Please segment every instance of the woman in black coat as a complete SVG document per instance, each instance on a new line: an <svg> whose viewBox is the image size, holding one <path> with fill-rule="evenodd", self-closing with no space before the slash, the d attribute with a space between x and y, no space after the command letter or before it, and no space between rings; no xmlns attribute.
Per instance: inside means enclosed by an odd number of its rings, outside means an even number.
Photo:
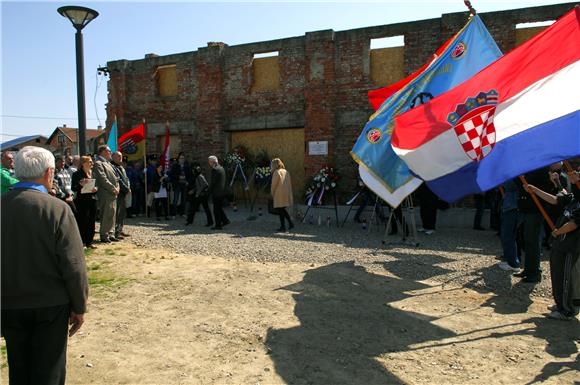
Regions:
<svg viewBox="0 0 580 385"><path fill-rule="evenodd" d="M97 248L93 244L93 240L95 232L96 210L96 196L97 187L93 187L90 192L82 192L83 187L88 183L90 179L93 179L92 174L93 160L88 156L82 156L80 161L81 163L78 171L74 172L72 176L71 188L75 195L74 202L76 209L75 215L83 243L86 248Z"/></svg>

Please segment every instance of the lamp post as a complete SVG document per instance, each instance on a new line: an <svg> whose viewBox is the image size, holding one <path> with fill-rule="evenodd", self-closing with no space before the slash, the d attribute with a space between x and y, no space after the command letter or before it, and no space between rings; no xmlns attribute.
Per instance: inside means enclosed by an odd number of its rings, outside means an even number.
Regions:
<svg viewBox="0 0 580 385"><path fill-rule="evenodd" d="M80 155L86 155L86 122L85 99L84 68L83 45L82 29L91 21L96 18L99 14L95 11L89 8L78 6L64 6L57 9L57 12L70 20L76 30L75 38L76 54L77 95L78 119L78 123L79 127L78 131L79 151Z"/></svg>

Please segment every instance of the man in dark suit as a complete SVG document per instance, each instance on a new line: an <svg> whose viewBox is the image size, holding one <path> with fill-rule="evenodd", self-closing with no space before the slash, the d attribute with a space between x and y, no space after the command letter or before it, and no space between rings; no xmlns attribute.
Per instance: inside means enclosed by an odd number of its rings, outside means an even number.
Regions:
<svg viewBox="0 0 580 385"><path fill-rule="evenodd" d="M111 163L111 151L108 146L103 145L98 148L99 154L93 168L93 175L96 180L98 206L100 213L100 236L101 242L108 243L119 240L112 235L115 226L117 197L120 191L119 183L119 179L116 172Z"/></svg>
<svg viewBox="0 0 580 385"><path fill-rule="evenodd" d="M226 176L224 168L219 163L217 157L212 155L207 159L211 170L210 193L213 201L213 206L215 226L210 229L217 230L221 230L224 226L229 224L230 222L223 209L224 200L226 195Z"/></svg>
<svg viewBox="0 0 580 385"><path fill-rule="evenodd" d="M64 202L47 194L52 188L55 163L54 157L48 150L37 147L29 146L20 150L15 157L15 172L20 182L15 185L13 190L2 195L1 200L1 330L6 342L10 384L65 384L67 336L75 335L83 323L88 293L88 285L82 240L71 208Z"/></svg>
<svg viewBox="0 0 580 385"><path fill-rule="evenodd" d="M129 234L123 232L124 219L127 217L126 199L127 195L131 193L130 183L124 166L123 165L123 160L122 153L117 151L112 156L112 165L117 175L119 183L119 193L116 200L116 209L114 233L115 238L122 239Z"/></svg>

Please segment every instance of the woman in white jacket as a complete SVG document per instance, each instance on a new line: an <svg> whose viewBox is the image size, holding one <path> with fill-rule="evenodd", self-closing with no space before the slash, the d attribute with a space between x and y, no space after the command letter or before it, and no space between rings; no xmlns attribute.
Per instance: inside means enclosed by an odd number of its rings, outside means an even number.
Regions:
<svg viewBox="0 0 580 385"><path fill-rule="evenodd" d="M283 162L278 158L276 158L271 161L272 177L271 192L273 199L273 207L279 214L281 226L277 231L286 231L285 220L288 222L288 229L292 229L294 225L286 208L292 206L293 202L293 197L290 173L286 170Z"/></svg>

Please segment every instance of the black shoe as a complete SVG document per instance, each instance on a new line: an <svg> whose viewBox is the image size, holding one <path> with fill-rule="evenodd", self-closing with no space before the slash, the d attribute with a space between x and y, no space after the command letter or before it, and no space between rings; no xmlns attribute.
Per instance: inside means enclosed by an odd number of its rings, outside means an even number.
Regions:
<svg viewBox="0 0 580 385"><path fill-rule="evenodd" d="M229 220L225 220L227 221L223 222L222 226L225 226L230 224L231 222Z"/></svg>
<svg viewBox="0 0 580 385"><path fill-rule="evenodd" d="M359 219L361 218L355 217L354 220L355 223L361 223L363 222Z"/></svg>
<svg viewBox="0 0 580 385"><path fill-rule="evenodd" d="M102 243L111 243L112 241L108 238L101 238L100 241Z"/></svg>
<svg viewBox="0 0 580 385"><path fill-rule="evenodd" d="M541 282L541 277L529 277L527 276L521 280L522 282L529 283L537 283Z"/></svg>
<svg viewBox="0 0 580 385"><path fill-rule="evenodd" d="M289 230L291 230L295 227L294 224L295 223L290 222L289 227L288 226Z"/></svg>
<svg viewBox="0 0 580 385"><path fill-rule="evenodd" d="M286 228L285 227L281 227L276 230L278 232L286 232Z"/></svg>
<svg viewBox="0 0 580 385"><path fill-rule="evenodd" d="M514 277L519 278L526 278L527 276L527 272L523 271L521 271L521 272L513 274Z"/></svg>
<svg viewBox="0 0 580 385"><path fill-rule="evenodd" d="M117 242L121 240L120 239L115 237L109 237L109 240L113 242Z"/></svg>
<svg viewBox="0 0 580 385"><path fill-rule="evenodd" d="M212 229L210 230L221 230L224 228L220 226L215 226L210 228Z"/></svg>
<svg viewBox="0 0 580 385"><path fill-rule="evenodd" d="M213 226L213 223L208 223L203 226L207 227Z"/></svg>
<svg viewBox="0 0 580 385"><path fill-rule="evenodd" d="M481 226L474 226L473 229L476 230L481 230L479 231L485 230L485 228Z"/></svg>
<svg viewBox="0 0 580 385"><path fill-rule="evenodd" d="M185 223L185 226L188 226L192 224L192 222L189 222L189 221Z"/></svg>

